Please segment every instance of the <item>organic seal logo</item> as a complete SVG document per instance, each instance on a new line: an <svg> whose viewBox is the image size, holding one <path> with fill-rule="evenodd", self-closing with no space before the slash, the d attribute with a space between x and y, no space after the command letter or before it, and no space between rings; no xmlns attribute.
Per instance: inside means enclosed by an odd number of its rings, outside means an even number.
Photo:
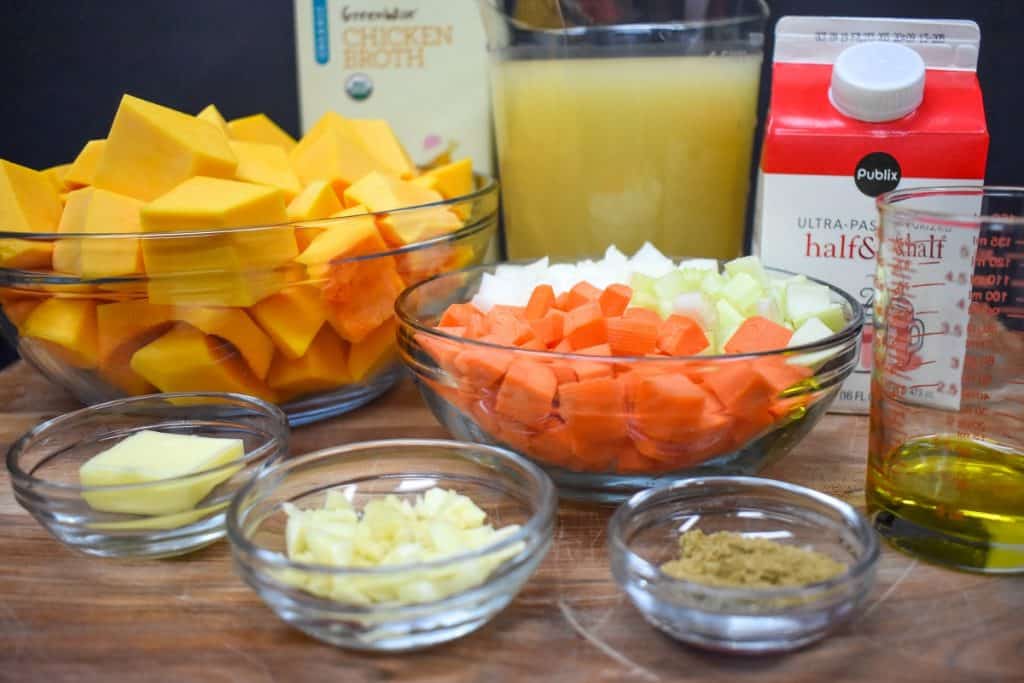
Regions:
<svg viewBox="0 0 1024 683"><path fill-rule="evenodd" d="M874 197L894 189L898 186L902 175L900 165L894 157L884 152L874 152L867 155L860 160L856 167L854 178L857 188L867 196Z"/></svg>
<svg viewBox="0 0 1024 683"><path fill-rule="evenodd" d="M344 88L347 95L354 100L359 101L367 99L373 93L373 82L365 73L354 73L346 79Z"/></svg>

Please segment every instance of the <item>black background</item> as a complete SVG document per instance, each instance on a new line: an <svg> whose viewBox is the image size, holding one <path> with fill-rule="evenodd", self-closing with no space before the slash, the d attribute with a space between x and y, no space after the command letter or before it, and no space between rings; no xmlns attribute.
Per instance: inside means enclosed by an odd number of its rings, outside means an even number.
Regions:
<svg viewBox="0 0 1024 683"><path fill-rule="evenodd" d="M5 85L0 101L0 158L39 168L70 161L87 139L104 137L122 93L126 92L194 113L213 101L227 118L263 111L294 135L299 132L292 0L50 0L7 0L0 3L0 82ZM981 27L982 45L979 70L991 139L987 181L991 184L1024 184L1024 141L1021 86L1024 76L1024 1L1014 0L769 0L773 17L796 14L963 18L976 20ZM767 88L762 88L762 111L768 96ZM0 347L0 363L11 354ZM382 7L395 3L381 0Z"/></svg>

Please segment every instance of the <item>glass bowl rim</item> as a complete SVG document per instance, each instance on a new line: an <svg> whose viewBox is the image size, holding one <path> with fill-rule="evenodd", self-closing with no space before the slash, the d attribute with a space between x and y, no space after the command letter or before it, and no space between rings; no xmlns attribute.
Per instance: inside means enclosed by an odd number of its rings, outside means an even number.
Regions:
<svg viewBox="0 0 1024 683"><path fill-rule="evenodd" d="M640 22L617 24L605 24L556 28L544 28L532 27L528 24L512 17L508 17L507 21L518 29L553 35L578 35L587 33L620 31L627 32L631 29L659 29L698 30L707 28L732 27L747 23L766 22L770 15L770 8L765 0L748 0L749 4L756 7L756 11L722 18L679 21ZM496 5L496 0L482 0L489 8L507 17Z"/></svg>
<svg viewBox="0 0 1024 683"><path fill-rule="evenodd" d="M994 194L1014 196L1024 201L1024 186L984 185L935 185L893 190L879 195L874 202L882 217L895 217L906 220L923 220L953 227L966 227L973 228L984 222L993 222L1012 225L1024 225L1024 215L1014 216L1004 216L985 214L973 215L960 212L905 207L899 204L904 201L931 197L944 197L962 195L977 195L982 198Z"/></svg>
<svg viewBox="0 0 1024 683"><path fill-rule="evenodd" d="M872 526L852 505L832 496L808 487L779 480L752 476L718 476L692 477L653 487L635 494L617 508L609 520L607 528L609 552L626 559L629 574L640 575L644 580L668 583L727 600L754 602L799 597L823 593L863 579L870 574L880 556L880 544ZM739 588L715 586L669 576L656 565L643 558L628 547L622 535L624 526L641 505L658 501L678 490L692 487L709 489L702 497L717 495L712 490L716 484L738 485L742 488L756 486L782 492L793 498L792 506L800 507L803 500L810 499L831 509L839 514L845 526L864 540L865 547L858 557L841 573L829 579L805 585L780 588Z"/></svg>
<svg viewBox="0 0 1024 683"><path fill-rule="evenodd" d="M471 347L512 352L540 360L567 360L597 362L619 362L660 364L671 363L715 362L722 359L745 360L826 350L859 337L865 318L863 305L843 290L822 280L804 275L807 281L828 287L829 291L840 296L850 307L853 314L842 329L823 339L806 344L767 351L732 354L718 354L656 357L648 356L601 356L549 350L525 349L513 346L469 339L449 334L417 321L408 307L409 300L420 288L428 286L443 279L474 275L502 265L525 265L536 261L516 260L475 266L452 272L438 274L406 288L395 301L394 309L400 322L418 332L453 343L465 344ZM800 275L791 271L773 268L765 268L767 272L793 276Z"/></svg>
<svg viewBox="0 0 1024 683"><path fill-rule="evenodd" d="M226 526L229 543L246 565L261 564L272 570L295 570L325 576L386 576L449 567L492 554L520 542L524 544L523 550L511 559L521 560L532 555L544 544L545 536L539 532L555 520L558 500L556 488L548 475L535 463L505 448L484 444L443 439L398 438L354 442L332 446L282 460L256 474L235 494L226 512ZM442 447L462 452L478 452L515 464L527 472L532 480L541 487L537 508L515 533L476 549L429 561L373 567L346 567L295 562L280 552L273 551L251 541L241 530L238 517L242 512L242 502L255 488L258 483L293 469L320 459L382 449L388 454L405 447ZM496 577L493 573L484 584ZM502 566L514 564L507 560ZM405 474L386 478L401 478ZM374 474L371 479L383 478Z"/></svg>
<svg viewBox="0 0 1024 683"><path fill-rule="evenodd" d="M279 407L254 396L228 392L171 392L124 397L88 406L50 418L34 426L17 439L7 451L6 460L7 469L13 484L17 486L30 486L56 492L69 493L120 492L143 491L154 487L187 482L213 474L221 473L260 461L275 450L287 450L289 432L287 416ZM111 409L155 399L177 399L181 398L212 399L222 401L228 399L247 404L265 417L270 417L276 428L268 441L237 459L193 473L144 482L118 485L88 486L55 482L26 472L19 463L20 457L32 443L51 429L65 427L84 417Z"/></svg>

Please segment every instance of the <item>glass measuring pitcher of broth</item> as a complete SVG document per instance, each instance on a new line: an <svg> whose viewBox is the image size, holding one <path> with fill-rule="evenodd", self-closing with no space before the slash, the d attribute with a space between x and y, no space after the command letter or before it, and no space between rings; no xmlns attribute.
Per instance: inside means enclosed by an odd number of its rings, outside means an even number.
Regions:
<svg viewBox="0 0 1024 683"><path fill-rule="evenodd" d="M767 8L763 0L480 0L492 65L492 93L503 200L507 252L511 258L568 258L604 251L610 243L630 254L649 240L665 253L728 259L741 255Z"/></svg>
<svg viewBox="0 0 1024 683"><path fill-rule="evenodd" d="M1024 572L1024 188L916 188L880 196L879 243L874 302L874 368L872 377L867 502L877 530L896 546L933 561L982 572Z"/></svg>

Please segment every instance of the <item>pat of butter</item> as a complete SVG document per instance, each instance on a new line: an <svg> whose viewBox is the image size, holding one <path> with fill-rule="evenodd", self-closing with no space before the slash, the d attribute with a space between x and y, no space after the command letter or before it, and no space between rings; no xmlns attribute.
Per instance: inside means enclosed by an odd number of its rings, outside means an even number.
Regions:
<svg viewBox="0 0 1024 683"><path fill-rule="evenodd" d="M84 492L83 497L93 509L109 512L145 515L171 515L191 510L219 484L231 477L241 466L231 467L206 474L201 473L242 458L244 454L243 441L238 440L145 430L135 433L85 462L79 469L80 483L85 487L143 484L177 478L182 478L137 489Z"/></svg>

